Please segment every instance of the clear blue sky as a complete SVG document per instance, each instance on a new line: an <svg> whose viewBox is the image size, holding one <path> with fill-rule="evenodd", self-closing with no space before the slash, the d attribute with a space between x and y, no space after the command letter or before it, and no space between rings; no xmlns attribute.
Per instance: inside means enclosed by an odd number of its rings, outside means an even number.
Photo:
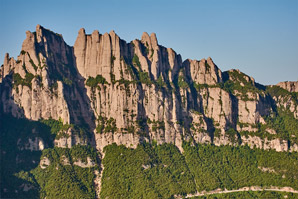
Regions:
<svg viewBox="0 0 298 199"><path fill-rule="evenodd" d="M189 58L194 59L206 58L210 56L222 71L237 68L255 78L257 82L264 84L275 84L281 81L298 81L298 0L191 0L149 0L145 1L137 0L107 0L101 1L97 0L26 0L0 0L0 24L1 28L0 35L0 63L2 63L6 52L15 57L19 54L26 30L34 31L37 24L41 25L63 35L65 41L72 46L76 39L78 30L83 26L90 35L95 28L101 33L108 32L113 29L120 37L128 42L136 38L140 39L143 32L155 32L160 45L172 48L185 59Z"/></svg>

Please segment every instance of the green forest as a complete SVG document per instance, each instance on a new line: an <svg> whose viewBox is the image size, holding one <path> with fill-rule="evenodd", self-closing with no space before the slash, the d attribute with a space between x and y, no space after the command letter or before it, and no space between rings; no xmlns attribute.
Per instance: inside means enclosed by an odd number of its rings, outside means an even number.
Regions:
<svg viewBox="0 0 298 199"><path fill-rule="evenodd" d="M226 146L203 145L183 142L183 153L174 144L167 144L157 145L156 142L140 144L135 150L114 144L104 147L105 157L100 161L100 155L93 147L77 145L70 148L58 148L53 146L53 139L61 136L59 132L69 128L60 121L51 120L31 121L24 119L17 119L10 116L1 117L1 198L95 198L94 175L95 170L101 172L101 162L104 166L102 181L101 198L167 198L184 197L188 194L204 191L211 191L219 188L231 190L249 186L255 186L268 187L273 186L284 187L288 186L298 191L298 153L278 152L272 150L266 151L258 149L253 150L246 146L240 146L236 147ZM226 194L215 194L196 198L281 198L286 195L290 198L297 198L297 194L265 191L263 192L241 192ZM45 149L41 151L33 151L21 147L29 138L33 140L37 136L44 141ZM82 168L73 163L79 160L86 162L88 156L96 165L92 167ZM50 163L41 168L40 163L46 157Z"/></svg>
<svg viewBox="0 0 298 199"><path fill-rule="evenodd" d="M210 191L218 188L225 189L236 189L247 186L263 186L261 187L277 186L281 187L288 186L298 190L298 172L297 168L298 158L298 153L281 153L273 151L252 150L248 147L237 147L223 146L219 147L211 145L200 145L192 146L188 143L184 143L184 152L181 154L179 150L173 144L153 145L145 144L139 146L135 149L129 149L122 146L110 145L105 148L106 155L103 161L104 168L101 198L172 198L176 195L184 196L188 193L194 193L197 191ZM261 168L269 168L275 172L264 172Z"/></svg>

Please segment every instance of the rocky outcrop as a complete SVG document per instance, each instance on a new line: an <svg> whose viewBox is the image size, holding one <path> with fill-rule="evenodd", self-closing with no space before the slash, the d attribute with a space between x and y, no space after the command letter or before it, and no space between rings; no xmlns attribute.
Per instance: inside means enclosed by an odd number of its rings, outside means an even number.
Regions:
<svg viewBox="0 0 298 199"><path fill-rule="evenodd" d="M8 87L4 85L5 87L2 91L2 99L6 96L13 96L7 100L3 100L3 112L8 113L13 112L13 115L19 115L24 114L25 117L32 120L37 120L43 118L50 118L57 119L62 118L64 122L69 123L70 121L68 108L64 98L64 87L61 81L51 82L52 81L49 76L52 71L48 66L51 62L51 59L55 60L54 53L55 55L64 58L65 62L67 56L62 53L65 52L66 44L62 48L59 46L64 44L60 41L56 41L56 39L53 35L49 34L47 30L38 25L35 33L26 32L26 38L23 43L22 50L15 64L11 64L11 70L13 70L14 76L13 80L9 78L5 78L8 73L2 79L6 81L13 81L13 87L12 86ZM16 104L22 111L11 111ZM53 64L56 68L58 64ZM19 75L18 79L15 75ZM68 49L69 53L72 50ZM4 64L6 67L7 63Z"/></svg>
<svg viewBox="0 0 298 199"><path fill-rule="evenodd" d="M110 75L112 67L112 56L111 50L116 51L116 50L120 51L120 49L116 49L116 40L113 47L111 41L111 37L113 33L109 34L100 35L98 31L94 31L91 35L86 35L84 29L80 29L78 35L77 39L74 45L74 54L76 58L77 67L79 72L82 76L86 78L90 76L95 76L100 73L104 78L110 81ZM117 40L119 46L119 38L117 35ZM120 56L118 56L118 63L120 60ZM113 35L115 39L116 39L116 35Z"/></svg>
<svg viewBox="0 0 298 199"><path fill-rule="evenodd" d="M50 164L51 163L49 159L47 157L43 157L40 162L40 167L43 169L47 168Z"/></svg>
<svg viewBox="0 0 298 199"><path fill-rule="evenodd" d="M261 95L260 97L257 93L256 98L257 99L245 101L247 100L242 100L241 97L238 97L238 116L239 122L244 123L251 124L264 123L264 118L263 120L262 115L267 115L269 114L269 110L264 106Z"/></svg>
<svg viewBox="0 0 298 199"><path fill-rule="evenodd" d="M284 82L281 82L276 85L279 86L282 88L284 88L284 89L289 91L290 92L298 92L298 81L288 81Z"/></svg>
<svg viewBox="0 0 298 199"><path fill-rule="evenodd" d="M231 138L229 134L228 136L224 131L222 132L221 132L220 136L214 138L212 143L217 146L225 145L234 146L238 146L240 142L242 146L246 145L253 149L256 148L266 150L274 150L278 152L286 152L288 151L293 152L298 150L296 149L298 149L296 144L290 146L287 140L278 139L278 138L273 139L269 140L268 138L262 138L257 136L245 135L241 135L239 139L237 135L232 136ZM196 142L202 144L211 143L211 138L208 134L202 133L198 134L201 139L195 139Z"/></svg>
<svg viewBox="0 0 298 199"><path fill-rule="evenodd" d="M79 159L73 163L74 165L84 168L94 167L96 165L94 161L89 157L87 157L87 162L85 162L80 159Z"/></svg>
<svg viewBox="0 0 298 199"><path fill-rule="evenodd" d="M78 136L70 128L55 140L55 146L69 148L77 144L85 145L89 143L101 151L107 145L114 143L135 148L140 142L173 143L182 151L182 144L183 140L201 143L212 143L216 145L239 145L240 143L263 149L274 149L278 151L297 151L297 144L293 136L290 147L287 141L278 138L270 140L254 136L260 129L260 125L266 125L265 118L275 115L276 107L284 107L293 113L298 119L298 111L295 99L282 96L272 96L252 78L237 70L222 72L214 63L210 57L199 61L187 59L183 62L181 56L172 49L159 45L155 34L143 33L141 40L134 40L129 43L121 39L114 31L102 34L96 31L88 35L83 28L79 30L77 39L73 47L67 45L64 41L62 36L37 25L36 32L27 31L20 55L15 60L6 53L3 65L0 70L0 112L9 113L17 117L24 117L31 120L48 119L62 120L64 124L73 124L83 127L90 135L89 139ZM292 92L296 92L297 86L293 83L280 83L280 86ZM243 137L241 132L247 132L252 133L250 137ZM36 138L32 138L31 142L35 143ZM274 136L280 136L275 132Z"/></svg>
<svg viewBox="0 0 298 199"><path fill-rule="evenodd" d="M26 32L26 38L23 43L21 52L16 61L10 58L6 58L4 70L2 71L7 71L6 66L10 65L10 74L4 73L5 74L1 79L2 83L0 87L1 91L0 95L2 99L1 108L4 113L11 113L15 116L21 117L23 116L32 120L47 119L52 118L58 120L60 117L64 123L78 123L83 124L87 123L93 129L92 114L87 110L90 110L87 96L82 91L84 87L81 76L77 71L73 53L73 49L64 42L62 36L54 33L37 24L36 32L32 33L29 31Z"/></svg>
<svg viewBox="0 0 298 199"><path fill-rule="evenodd" d="M131 133L125 133L127 134L119 133L106 133L102 134L97 134L95 135L97 148L101 151L103 151L103 148L108 145L115 143L118 145L124 145L129 148L136 148L139 143L140 143L141 139L139 135L135 135Z"/></svg>
<svg viewBox="0 0 298 199"><path fill-rule="evenodd" d="M25 85L18 85L15 89L9 90L4 91L3 95L10 95L14 96L8 100L6 100L3 108L5 113L10 113L16 104L19 107L21 107L25 117L32 120L38 120L42 118L46 119L51 118L57 119L61 118L65 123L70 123L69 112L68 106L64 98L63 90L63 86L62 82L58 81L56 83L57 87L53 88L43 88L40 83L38 79L34 78L31 83L32 84L32 88ZM21 115L20 111L16 111L14 115Z"/></svg>
<svg viewBox="0 0 298 199"><path fill-rule="evenodd" d="M199 60L201 61L193 60L189 59L183 62L184 67L189 71L188 77L189 75L191 79L194 83L200 84L215 85L221 82L222 82L222 73L220 69L214 64L213 60L209 57L206 59Z"/></svg>
<svg viewBox="0 0 298 199"><path fill-rule="evenodd" d="M264 172L274 173L278 173L272 168L263 167L259 167L257 168Z"/></svg>
<svg viewBox="0 0 298 199"><path fill-rule="evenodd" d="M86 157L86 160L82 160L81 158L76 159L78 158L72 157L75 159L72 163L66 156L63 155L61 159L62 160L60 160L63 165L75 165L83 168L87 168L96 166L97 163L89 157Z"/></svg>
<svg viewBox="0 0 298 199"><path fill-rule="evenodd" d="M273 91L273 99L275 102L277 107L280 108L287 110L289 110L293 113L295 118L298 119L298 102L297 98L298 86L298 82L291 82L287 81L285 82L281 82L279 83L275 86L271 86L270 85L271 89L275 90L275 94ZM275 87L280 87L283 89L278 89Z"/></svg>
<svg viewBox="0 0 298 199"><path fill-rule="evenodd" d="M15 62L14 58L10 58L8 53L6 53L4 58L4 62L1 68L0 69L0 83L1 83L3 78L9 74L14 67L15 69L16 61Z"/></svg>
<svg viewBox="0 0 298 199"><path fill-rule="evenodd" d="M54 145L61 148L70 148L75 145L87 145L88 143L88 142L87 138L81 137L79 135L75 134L74 130L71 128L70 128L64 132L60 132L54 141Z"/></svg>
<svg viewBox="0 0 298 199"><path fill-rule="evenodd" d="M62 157L61 163L64 165L71 165L70 161L64 154Z"/></svg>
<svg viewBox="0 0 298 199"><path fill-rule="evenodd" d="M282 108L286 110L288 110L293 113L294 116L297 120L298 118L298 106L297 99L296 99L291 96L287 95L285 96L274 96L273 99L275 102L277 106L277 107Z"/></svg>
<svg viewBox="0 0 298 199"><path fill-rule="evenodd" d="M267 138L263 139L259 137L255 136L251 136L250 135L246 136L241 136L242 144L243 145L247 145L251 148L253 149L254 147L257 148L266 150L273 149L279 152L287 151L289 150L289 146L287 141L276 138L277 139L268 140ZM293 149L295 150L294 147Z"/></svg>
<svg viewBox="0 0 298 199"><path fill-rule="evenodd" d="M200 94L202 97L202 104L204 108L204 114L208 117L213 119L214 121L214 125L220 128L225 128L234 124L233 117L233 106L232 99L229 93L228 94L225 90L215 87L217 88L208 88L203 90Z"/></svg>

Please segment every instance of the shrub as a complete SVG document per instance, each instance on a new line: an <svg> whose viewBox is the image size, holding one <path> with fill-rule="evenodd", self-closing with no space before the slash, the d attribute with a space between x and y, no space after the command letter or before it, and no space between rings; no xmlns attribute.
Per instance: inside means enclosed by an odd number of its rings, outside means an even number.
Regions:
<svg viewBox="0 0 298 199"><path fill-rule="evenodd" d="M186 82L184 77L183 76L179 76L178 79L178 86L183 89L187 89L189 86L187 82Z"/></svg>
<svg viewBox="0 0 298 199"><path fill-rule="evenodd" d="M148 72L139 72L139 74L140 82L148 85L151 85L152 83L150 78Z"/></svg>
<svg viewBox="0 0 298 199"><path fill-rule="evenodd" d="M111 58L111 64L113 67L114 64L115 59L116 61L116 57L112 55Z"/></svg>
<svg viewBox="0 0 298 199"><path fill-rule="evenodd" d="M135 54L133 57L132 61L134 65L138 67L140 70L141 68L141 64L139 60L139 57Z"/></svg>
<svg viewBox="0 0 298 199"><path fill-rule="evenodd" d="M35 64L31 58L29 61L33 67L36 72L38 68Z"/></svg>
<svg viewBox="0 0 298 199"><path fill-rule="evenodd" d="M98 124L96 128L96 132L99 133L106 133L111 132L113 133L117 131L116 121L115 119L111 117L108 120L108 118L103 116L99 116L97 120L98 122Z"/></svg>
<svg viewBox="0 0 298 199"><path fill-rule="evenodd" d="M31 73L26 73L24 80L20 75L21 74L15 73L13 75L13 82L14 80L13 86L16 87L19 85L26 86L28 86L30 89L32 86L32 82L31 84L33 77L34 79L34 75Z"/></svg>
<svg viewBox="0 0 298 199"><path fill-rule="evenodd" d="M105 78L101 75L97 75L94 79L94 77L90 77L90 75L86 82L86 85L92 88L93 88L99 85L100 84L108 84L108 83Z"/></svg>
<svg viewBox="0 0 298 199"><path fill-rule="evenodd" d="M63 83L64 83L69 86L71 86L73 84L72 80L69 79L65 77L63 77Z"/></svg>
<svg viewBox="0 0 298 199"><path fill-rule="evenodd" d="M158 76L160 77L156 80L156 84L159 89L160 89L166 86L166 84L163 80L162 76Z"/></svg>

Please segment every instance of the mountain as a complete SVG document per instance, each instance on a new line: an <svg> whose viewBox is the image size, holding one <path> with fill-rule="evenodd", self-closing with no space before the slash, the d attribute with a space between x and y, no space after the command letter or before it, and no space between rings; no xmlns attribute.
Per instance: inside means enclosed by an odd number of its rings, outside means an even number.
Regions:
<svg viewBox="0 0 298 199"><path fill-rule="evenodd" d="M210 57L202 60L184 59L171 48L167 48L159 44L155 34L143 33L141 40L136 39L128 43L120 38L114 31L102 35L96 30L90 35L86 34L84 29L80 29L75 43L73 47L66 44L61 35L37 25L35 32L27 31L20 55L15 59L6 54L0 73L1 155L1 195L5 197L38 198L92 198L96 197L109 198L167 198L184 196L198 192L226 188L231 189L249 186L270 186L298 188L296 163L298 159L298 82L282 82L276 85L266 86L256 83L253 78L237 70L221 71ZM241 174L236 175L230 167L238 166L245 170L243 178L250 179L245 182L236 182ZM246 168L233 161L237 159L250 165ZM222 168L215 163L220 161L227 173L221 173ZM141 183L134 175L146 180ZM114 186L119 187L118 192L110 188ZM147 195L142 195L143 190L149 191ZM222 157L229 159L230 163L225 162ZM138 170L133 170L135 165L139 165ZM161 186L152 186L153 182ZM282 157L282 163L278 163Z"/></svg>

